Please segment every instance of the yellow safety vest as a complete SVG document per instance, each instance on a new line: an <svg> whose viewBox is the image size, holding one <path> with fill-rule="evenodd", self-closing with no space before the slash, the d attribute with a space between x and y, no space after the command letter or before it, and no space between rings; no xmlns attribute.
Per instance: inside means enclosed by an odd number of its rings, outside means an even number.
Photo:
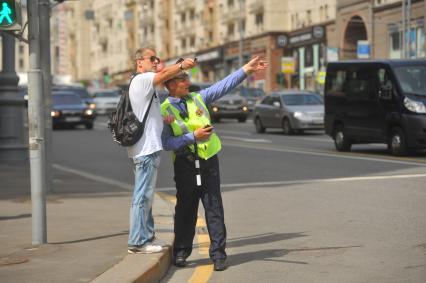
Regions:
<svg viewBox="0 0 426 283"><path fill-rule="evenodd" d="M180 136L194 131L199 128L207 125L211 125L210 115L206 106L200 94L196 93L189 93L186 103L187 105L188 118L184 119L180 116L180 110L173 106L168 97L161 105L161 112L163 116L170 115L174 116L174 122L170 124L173 131L174 136ZM202 141L197 141L198 153L199 157L206 160L218 153L221 149L221 143L219 138L216 133L212 133L208 140ZM189 146L191 152L195 152L193 144Z"/></svg>

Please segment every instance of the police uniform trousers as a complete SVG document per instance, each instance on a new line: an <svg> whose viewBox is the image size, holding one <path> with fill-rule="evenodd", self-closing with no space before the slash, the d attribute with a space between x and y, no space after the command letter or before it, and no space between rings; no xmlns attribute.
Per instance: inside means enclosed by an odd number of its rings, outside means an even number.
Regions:
<svg viewBox="0 0 426 283"><path fill-rule="evenodd" d="M173 251L174 257L179 256L186 258L191 254L196 225L199 200L201 199L205 212L205 217L210 238L210 244L209 255L212 260L222 259L226 258L225 248L226 244L226 228L224 222L224 213L220 189L220 178L219 163L217 154L207 160L200 159L201 176L202 184L200 187L196 185L196 170L192 155L181 156L177 155L174 164L175 181L177 192L176 194L177 202L175 209L174 228L175 237Z"/></svg>

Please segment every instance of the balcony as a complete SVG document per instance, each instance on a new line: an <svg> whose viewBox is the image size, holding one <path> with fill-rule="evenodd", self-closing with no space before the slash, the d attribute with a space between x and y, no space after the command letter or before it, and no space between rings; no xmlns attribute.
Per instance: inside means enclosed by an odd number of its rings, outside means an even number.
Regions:
<svg viewBox="0 0 426 283"><path fill-rule="evenodd" d="M222 14L222 22L225 23L235 21L239 19L240 17L240 15L244 15L244 11L240 11L240 9L236 6L234 6L227 11Z"/></svg>
<svg viewBox="0 0 426 283"><path fill-rule="evenodd" d="M249 5L249 12L254 14L259 13L264 11L264 1L260 0L255 0L254 2Z"/></svg>
<svg viewBox="0 0 426 283"><path fill-rule="evenodd" d="M140 22L140 26L141 28L147 26L152 25L154 24L154 20L152 15L147 13L144 13L141 18Z"/></svg>
<svg viewBox="0 0 426 283"><path fill-rule="evenodd" d="M195 9L195 1L191 0L177 0L177 2L175 6L175 11L178 12L186 11L192 9L190 8Z"/></svg>
<svg viewBox="0 0 426 283"><path fill-rule="evenodd" d="M195 35L196 31L196 26L195 22L187 22L183 24L182 23L178 26L176 27L175 34L178 38L182 37L186 37L191 35Z"/></svg>

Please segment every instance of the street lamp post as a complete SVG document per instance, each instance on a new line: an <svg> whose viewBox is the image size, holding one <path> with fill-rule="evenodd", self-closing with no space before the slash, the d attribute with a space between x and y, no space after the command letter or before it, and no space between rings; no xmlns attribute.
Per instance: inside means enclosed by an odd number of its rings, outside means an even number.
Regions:
<svg viewBox="0 0 426 283"><path fill-rule="evenodd" d="M238 20L239 36L239 55L238 60L239 65L238 65L240 68L243 64L243 36L244 38L243 32L244 34L243 27L243 0L239 0L239 16Z"/></svg>

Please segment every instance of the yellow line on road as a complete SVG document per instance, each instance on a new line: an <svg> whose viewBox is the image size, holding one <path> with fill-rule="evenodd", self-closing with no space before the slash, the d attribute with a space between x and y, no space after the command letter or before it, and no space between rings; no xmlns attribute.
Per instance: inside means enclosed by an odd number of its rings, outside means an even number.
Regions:
<svg viewBox="0 0 426 283"><path fill-rule="evenodd" d="M213 272L213 265L211 264L207 265L200 266L196 268L194 273L190 279L189 279L188 283L203 283L208 282Z"/></svg>
<svg viewBox="0 0 426 283"><path fill-rule="evenodd" d="M188 282L191 283L203 283L208 282L213 272L213 264L207 264L205 265L197 266L193 274ZM210 240L208 233L207 234L201 233L197 233L198 253L204 258L209 258L209 254ZM172 195L165 193L161 192L157 192L158 196L167 201L171 203L176 204L176 197ZM200 216L198 216L196 226L198 229L207 231L206 225L206 221Z"/></svg>

